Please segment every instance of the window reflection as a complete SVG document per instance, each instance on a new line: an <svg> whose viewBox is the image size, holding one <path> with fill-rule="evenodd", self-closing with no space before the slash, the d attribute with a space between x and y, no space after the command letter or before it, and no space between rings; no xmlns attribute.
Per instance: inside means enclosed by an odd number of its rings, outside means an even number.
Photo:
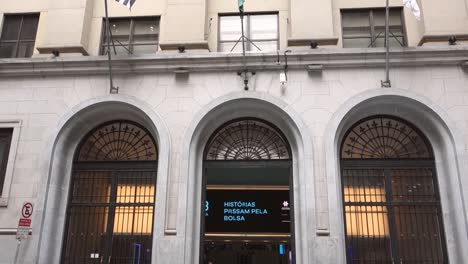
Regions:
<svg viewBox="0 0 468 264"><path fill-rule="evenodd" d="M253 14L247 14L243 16L244 32L244 36L246 37L245 44L246 51L274 51L278 50L279 35L278 30L278 14L263 14L259 15ZM239 15L229 15L227 16L220 16L219 25L220 31L218 47L218 51L235 52L242 52L241 27L241 20Z"/></svg>

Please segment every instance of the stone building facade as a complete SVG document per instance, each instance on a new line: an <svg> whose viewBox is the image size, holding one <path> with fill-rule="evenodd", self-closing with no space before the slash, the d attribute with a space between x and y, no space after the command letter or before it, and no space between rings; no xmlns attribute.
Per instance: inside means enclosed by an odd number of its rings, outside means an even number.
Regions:
<svg viewBox="0 0 468 264"><path fill-rule="evenodd" d="M4 2L0 7L0 20L4 27L13 15L38 14L37 31L30 58L6 58L0 60L0 129L9 135L0 205L0 263L13 263L18 244L15 235L22 204L29 200L34 206L30 238L21 242L16 263L103 263L99 250L86 253L90 259L64 262L64 246L69 227L73 177L77 167L76 154L89 132L110 121L127 120L144 128L154 140L157 148L157 166L151 238L151 263L204 263L202 206L206 187L205 176L206 146L219 128L234 120L260 120L274 126L289 144L290 164L289 194L293 205L290 244L294 244L292 255L295 263L348 263L352 257L346 238L353 232L345 223L348 216L344 210L343 164L342 145L350 128L369 117L391 117L411 124L426 137L434 165L433 178L437 204L442 257L433 263L468 263L468 225L468 0L420 1L422 16L420 22L398 1L390 1L393 8L400 8L404 47L390 47L390 88L381 88L381 82L385 77L385 49L381 47L346 47L343 21L347 10L376 10L384 6L384 2L327 0L249 1L245 3L245 11L253 17L257 14L274 14L278 22L275 50L247 52L246 56L221 49L221 17L237 13L237 1L173 0L161 1L137 0L131 11L114 1L109 1L109 13L112 18L153 17L157 18L157 51L149 53L121 54L113 57L114 86L118 87L118 94L110 94L107 59L102 50L104 5L102 1L29 0ZM279 75L285 73L288 81L282 83ZM457 41L448 44L453 35Z"/></svg>

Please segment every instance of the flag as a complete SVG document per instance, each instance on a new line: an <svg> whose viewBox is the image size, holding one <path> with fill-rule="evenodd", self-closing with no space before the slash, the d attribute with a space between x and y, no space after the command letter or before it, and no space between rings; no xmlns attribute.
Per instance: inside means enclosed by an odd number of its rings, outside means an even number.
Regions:
<svg viewBox="0 0 468 264"><path fill-rule="evenodd" d="M136 1L137 0L135 0L115 0L115 1L120 3L129 8L130 10Z"/></svg>
<svg viewBox="0 0 468 264"><path fill-rule="evenodd" d="M242 13L244 12L244 4L245 0L238 0L238 4L239 12Z"/></svg>
<svg viewBox="0 0 468 264"><path fill-rule="evenodd" d="M403 0L403 5L408 8L410 8L413 14L417 20L420 20L420 9L416 1L417 0Z"/></svg>

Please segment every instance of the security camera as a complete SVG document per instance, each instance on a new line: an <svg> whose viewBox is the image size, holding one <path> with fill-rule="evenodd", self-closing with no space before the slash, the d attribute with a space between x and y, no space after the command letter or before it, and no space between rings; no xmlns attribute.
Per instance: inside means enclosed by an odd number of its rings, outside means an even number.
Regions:
<svg viewBox="0 0 468 264"><path fill-rule="evenodd" d="M280 73L279 77L281 85L283 85L287 82L287 78L285 73L283 72L281 73Z"/></svg>

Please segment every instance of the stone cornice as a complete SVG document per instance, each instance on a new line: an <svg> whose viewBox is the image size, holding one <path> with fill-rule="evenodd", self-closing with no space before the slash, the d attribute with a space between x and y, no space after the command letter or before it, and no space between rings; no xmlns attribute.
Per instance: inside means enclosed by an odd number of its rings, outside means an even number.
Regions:
<svg viewBox="0 0 468 264"><path fill-rule="evenodd" d="M238 71L244 68L244 61L241 54L214 53L173 53L162 52L153 55L113 58L113 73L146 73L150 72L157 73L182 71L189 72L205 72ZM107 56L84 56L82 57L42 57L19 59L0 59L0 76L4 77L11 76L43 76L68 75L106 74L108 71ZM321 65L323 69L338 68L352 68L361 67L366 68L383 67L385 62L385 52L383 48L376 48L372 49L330 49L294 50L288 54L288 69L302 69L307 70L308 65ZM423 47L392 49L390 56L391 66L404 66L408 67L438 65L464 65L468 59L468 46L445 47ZM246 55L245 64L249 70L259 71L266 70L276 70L284 67L284 59L283 50L279 54L280 65L278 62L278 53L251 53Z"/></svg>

